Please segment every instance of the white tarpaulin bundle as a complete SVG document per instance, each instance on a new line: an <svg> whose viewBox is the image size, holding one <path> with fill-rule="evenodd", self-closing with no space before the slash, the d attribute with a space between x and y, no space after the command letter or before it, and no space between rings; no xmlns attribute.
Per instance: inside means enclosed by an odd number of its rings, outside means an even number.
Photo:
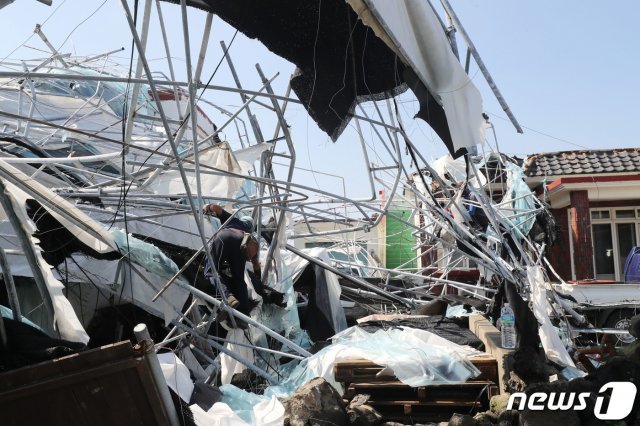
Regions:
<svg viewBox="0 0 640 426"><path fill-rule="evenodd" d="M422 0L346 0L366 25L372 28L377 36L381 38L401 59L406 65L410 66L435 98L441 103L446 115L450 132L455 150L472 147L484 142L484 122L482 116L482 99L478 90L471 81L452 51L450 44L438 19L428 1Z"/></svg>
<svg viewBox="0 0 640 426"><path fill-rule="evenodd" d="M203 196L210 198L234 198L241 187L244 179L239 176L245 176L255 160L259 158L263 151L271 148L272 144L262 144L239 151L239 160L226 141L202 152L199 156L199 162L203 172L211 171L206 167L212 168L221 174L209 174L203 173L199 174ZM147 187L156 194L185 194L185 189L179 171L173 170L162 173ZM186 172L187 180L192 191L196 192L196 184L197 174L193 172ZM229 175L230 173L237 176Z"/></svg>

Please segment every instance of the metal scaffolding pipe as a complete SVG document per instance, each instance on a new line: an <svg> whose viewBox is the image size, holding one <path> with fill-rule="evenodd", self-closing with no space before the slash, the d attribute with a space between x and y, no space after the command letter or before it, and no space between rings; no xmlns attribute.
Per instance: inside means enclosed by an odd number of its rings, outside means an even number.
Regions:
<svg viewBox="0 0 640 426"><path fill-rule="evenodd" d="M144 353L144 360L150 370L163 404L163 408L167 416L169 421L172 426L179 426L180 422L176 411L157 356L153 342L150 336L146 325L141 323L136 326L133 331L139 345L141 346Z"/></svg>
<svg viewBox="0 0 640 426"><path fill-rule="evenodd" d="M351 275L345 273L318 259L308 255L300 250L288 244L287 243L286 249L308 261L341 277L353 283L389 300L397 302L409 308L414 308L414 304L409 300L390 293L383 290L374 285Z"/></svg>
<svg viewBox="0 0 640 426"><path fill-rule="evenodd" d="M92 76L76 74L55 74L55 78L61 80L96 81L123 83L139 83L160 86L171 86L188 87L189 83L175 81L169 82L165 80L157 80L150 77L141 79L131 79L119 77L105 76ZM262 92L251 90L234 88L225 86L209 85L200 82L194 83L198 89L202 89L241 93L248 95L260 97L271 98L294 103L301 104L301 101L297 99L278 95L271 95ZM52 78L52 74L48 73L20 72L8 71L0 71L0 78L5 78L48 79ZM378 124L385 125L383 122Z"/></svg>
<svg viewBox="0 0 640 426"><path fill-rule="evenodd" d="M523 133L522 128L513 114L485 65L476 48L451 6L448 0L441 0L441 2L446 11L447 15L451 18L456 30L460 32L460 34L465 41L478 66L501 106L516 129L518 133Z"/></svg>

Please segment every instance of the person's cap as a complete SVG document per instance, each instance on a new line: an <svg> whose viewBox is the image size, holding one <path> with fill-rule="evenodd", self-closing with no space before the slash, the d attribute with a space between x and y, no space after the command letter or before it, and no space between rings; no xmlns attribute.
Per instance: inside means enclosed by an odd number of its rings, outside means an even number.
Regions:
<svg viewBox="0 0 640 426"><path fill-rule="evenodd" d="M246 228L247 232L252 232L254 229L255 224L253 218L250 216L244 216L240 218L239 219L245 228Z"/></svg>

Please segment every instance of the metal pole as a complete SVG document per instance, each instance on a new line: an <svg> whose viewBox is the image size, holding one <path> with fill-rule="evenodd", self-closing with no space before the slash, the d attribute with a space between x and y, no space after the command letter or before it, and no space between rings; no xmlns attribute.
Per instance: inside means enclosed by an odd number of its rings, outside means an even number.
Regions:
<svg viewBox="0 0 640 426"><path fill-rule="evenodd" d="M518 133L523 133L522 128L513 114L487 69L475 46L466 32L460 21L447 0L440 0L448 15L452 20L455 26L465 41L478 66L501 106L516 129Z"/></svg>
<svg viewBox="0 0 640 426"><path fill-rule="evenodd" d="M57 60L66 68L70 67L69 66L60 56L55 47L51 44L47 38L41 30L41 26L40 24L36 24L34 31L42 40L47 46L56 57L57 55Z"/></svg>
<svg viewBox="0 0 640 426"><path fill-rule="evenodd" d="M138 99L141 83L137 82L133 84L129 109L127 112L125 126L126 124L124 140L125 144L124 152L126 155L129 151L129 146L135 123L134 119L134 115L137 109ZM151 7L151 0L146 0L144 5L142 26L141 33L141 40L142 50L146 49L147 43L150 17ZM140 78L143 67L142 61L138 60L136 65L135 76L136 80ZM125 97L124 103L126 106L127 100ZM159 98L155 100L159 103Z"/></svg>
<svg viewBox="0 0 640 426"><path fill-rule="evenodd" d="M188 88L189 100L189 113L191 121L193 146L193 154L196 184L196 195L199 208L197 214L197 220L200 224L203 219L203 215L202 208L204 204L202 196L202 188L201 184L198 139L197 126L196 93L194 83L197 80L192 73L188 17L186 0L180 0L181 9L186 66L187 75L189 84ZM200 54L200 58L197 68L201 69L210 29L212 16L209 12L207 19ZM178 160L178 155L175 160Z"/></svg>
<svg viewBox="0 0 640 426"><path fill-rule="evenodd" d="M214 340L203 337L198 334L192 334L192 336L199 340L204 342L212 346L219 351L225 354L239 362L254 372L258 375L264 378L269 384L274 384L275 380L264 371L256 366L255 363L243 357L228 349ZM175 325L183 331L188 331L188 328L182 324L178 323Z"/></svg>
<svg viewBox="0 0 640 426"><path fill-rule="evenodd" d="M205 27L202 38L200 52L196 66L194 74L193 81L196 83L200 82L200 79L204 63L205 57L206 52L208 48L208 43L210 36L212 24L213 17L213 13L208 13L206 18Z"/></svg>
<svg viewBox="0 0 640 426"><path fill-rule="evenodd" d="M308 255L296 248L288 244L287 243L286 249L308 261L325 269L359 286L367 289L389 300L396 301L409 308L414 308L413 303L407 299L403 298L380 289L376 286L358 278L347 274L337 269L318 259Z"/></svg>
<svg viewBox="0 0 640 426"><path fill-rule="evenodd" d="M243 102L247 103L247 98L246 93L242 91L243 89L240 81L231 58L229 54L228 50L224 41L220 41L221 46L225 54L225 58L229 67L237 87L240 91L240 95ZM254 135L256 139L257 143L263 143L264 139L258 122L248 106L247 106L246 110Z"/></svg>
<svg viewBox="0 0 640 426"><path fill-rule="evenodd" d="M172 426L179 426L180 422L176 411L158 359L153 342L150 336L146 325L142 323L136 326L133 331L138 343L142 348L144 354L143 358L151 371L152 376L162 401L164 410L168 418L169 422Z"/></svg>
<svg viewBox="0 0 640 426"><path fill-rule="evenodd" d="M175 81L175 76L171 54L163 18L162 11L160 4L160 0L156 0L156 5L160 27L163 39L163 43L165 48L165 53L166 53L170 76L172 81ZM178 115L182 120L182 111L181 106L179 101L178 90L177 86L174 84L174 94Z"/></svg>
<svg viewBox="0 0 640 426"><path fill-rule="evenodd" d="M190 207L194 216L200 237L214 274L216 277L215 263L213 257L207 244L202 222L200 219L198 210L195 205L187 177L179 160L177 163ZM146 74L149 78L149 83L154 99L159 99L159 97L156 86L151 79L151 71L147 61L130 12L128 4L126 0L121 0L133 38L139 53L139 58L143 63ZM167 121L164 111L160 102L157 105L159 113L162 119L165 131L173 153L176 159L180 158L180 154L173 138L171 129Z"/></svg>
<svg viewBox="0 0 640 426"><path fill-rule="evenodd" d="M459 60L459 54L456 40L455 35L456 29L453 23L451 16L447 13L447 19L448 25L446 29L446 34L448 38L451 45L452 50L457 59Z"/></svg>
<svg viewBox="0 0 640 426"><path fill-rule="evenodd" d="M37 98L37 94L32 80L28 79L27 83L29 86L31 92L30 101L29 118L25 126L24 133L24 137L27 138L29 137L29 131L31 126L31 122L30 118L32 118L34 111L36 107ZM24 61L22 61L23 66L25 71L29 71L28 67ZM21 94L23 91L21 89Z"/></svg>
<svg viewBox="0 0 640 426"><path fill-rule="evenodd" d="M61 80L96 81L123 83L134 83L139 82L143 84L156 85L170 85L184 87L188 87L189 83L176 81L170 82L154 79L150 76L142 79L134 79L118 77L104 76L95 76L75 74L55 74L55 78ZM196 83L196 87L199 89L215 90L236 93L241 93L252 96L254 95L260 97L272 98L297 104L302 104L300 100L279 95L271 95L258 91L245 89L241 89L224 86L220 86L202 83ZM51 79L53 74L47 73L24 72L6 71L0 71L0 78L15 78L24 79L28 78L35 79Z"/></svg>
<svg viewBox="0 0 640 426"><path fill-rule="evenodd" d="M289 192L291 179L293 175L296 158L295 149L287 124L281 109L277 101L272 98L272 103L278 119L278 123L283 133L290 152L290 163L287 178L288 183L285 189L286 192ZM282 209L279 216L276 229L267 254L262 279L263 284L266 284L274 252L278 247L277 241L280 234L283 230L286 218L286 211ZM266 89L267 93L272 94L274 93L269 81L266 78L259 64L256 64L256 68ZM288 195L283 195L281 202L283 207L286 207ZM271 163L268 168L271 169ZM268 161L271 162L270 158Z"/></svg>
<svg viewBox="0 0 640 426"><path fill-rule="evenodd" d="M208 294L192 286L181 281L176 281L175 284L180 287L188 291L195 296L214 305L219 309L223 309L230 314L243 321L254 326L268 335L292 349L298 353L306 357L312 355L306 350L265 326L246 315L240 312L235 310L227 305L223 305L222 302Z"/></svg>
<svg viewBox="0 0 640 426"><path fill-rule="evenodd" d="M20 305L15 285L9 263L7 259L6 253L4 249L0 247L0 266L2 270L5 286L7 290L8 300L13 313L13 319L19 322L22 321L22 316L20 308Z"/></svg>

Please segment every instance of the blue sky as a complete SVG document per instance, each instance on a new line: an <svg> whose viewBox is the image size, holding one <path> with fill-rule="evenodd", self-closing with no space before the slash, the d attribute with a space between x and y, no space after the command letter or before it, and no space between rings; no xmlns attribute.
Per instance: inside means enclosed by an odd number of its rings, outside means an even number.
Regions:
<svg viewBox="0 0 640 426"><path fill-rule="evenodd" d="M515 132L474 64L469 72L483 96L485 110L495 126L501 151L519 155L552 151L637 146L636 121L640 115L640 58L638 54L640 3L630 0L609 2L577 0L521 2L510 0L449 0L454 8L515 115L525 128L523 136ZM0 58L18 59L44 57L44 45L33 33L34 25L44 23L43 30L54 46L59 47L68 36L62 50L88 56L123 47L127 50L116 56L127 64L131 38L119 1L73 0L53 0L53 7L47 7L33 0L20 0L0 10L0 26L3 30ZM302 106L291 106L286 116L292 127L300 167L342 176L349 196L355 197L368 193L366 176L355 133L348 130L335 145L307 117ZM253 64L259 61L268 76L281 72L274 84L276 93L284 93L293 66L267 51L260 43L238 34L231 51L245 88L256 89L260 83ZM446 151L427 125L410 119L417 106L412 97L406 94L400 100L406 115L408 132L427 158L437 157ZM167 24L176 66L184 79L184 57L179 6L163 4L163 13ZM203 80L208 78L221 57L220 40L229 41L235 31L215 18ZM297 182L341 193L342 179L299 170L294 177ZM167 70L155 19L150 36L149 58L154 69ZM188 13L192 32L192 57L197 55L205 14L192 8ZM238 95L217 94L212 98L230 109L241 104ZM223 65L213 79L214 84L233 85L227 67ZM275 124L256 106L253 111L264 119L264 132L271 138ZM464 53L464 42L458 37L459 49ZM26 39L29 47L16 50ZM212 112L212 118L218 122L223 119ZM375 140L367 138L374 150Z"/></svg>

